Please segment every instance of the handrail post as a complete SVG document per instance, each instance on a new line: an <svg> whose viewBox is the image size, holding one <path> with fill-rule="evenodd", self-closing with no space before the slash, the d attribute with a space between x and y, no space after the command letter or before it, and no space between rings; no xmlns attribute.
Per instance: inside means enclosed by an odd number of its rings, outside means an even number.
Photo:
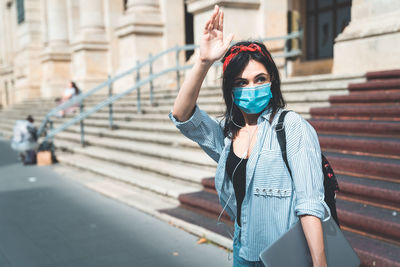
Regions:
<svg viewBox="0 0 400 267"><path fill-rule="evenodd" d="M176 71L177 87L177 91L179 91L180 87L180 74L179 69L178 69L180 65L179 60L179 47L177 44L176 49L177 49L176 52L176 66L177 70Z"/></svg>
<svg viewBox="0 0 400 267"><path fill-rule="evenodd" d="M138 87L137 90L137 113L141 113L141 100L140 87ZM138 83L140 80L140 68L137 69L136 79L136 83ZM137 66L141 63L139 62L141 61L137 60Z"/></svg>
<svg viewBox="0 0 400 267"><path fill-rule="evenodd" d="M109 106L109 126L112 131L113 129L113 116L112 103L110 103ZM112 93L113 88L112 87L111 77L112 76L108 75L108 84L109 94L109 98L112 97L113 91Z"/></svg>
<svg viewBox="0 0 400 267"><path fill-rule="evenodd" d="M50 131L53 130L53 121L51 120L49 120L49 125Z"/></svg>
<svg viewBox="0 0 400 267"><path fill-rule="evenodd" d="M81 120L80 121L80 127L81 143L82 147L86 146L85 145L84 136L84 123L83 119ZM83 112L83 104L81 101L80 106L80 114L84 113Z"/></svg>
<svg viewBox="0 0 400 267"><path fill-rule="evenodd" d="M150 83L150 105L152 106L154 105L153 92L153 81L151 78ZM149 65L149 77L151 77L153 73L153 64L152 55L150 52L149 57L150 60Z"/></svg>

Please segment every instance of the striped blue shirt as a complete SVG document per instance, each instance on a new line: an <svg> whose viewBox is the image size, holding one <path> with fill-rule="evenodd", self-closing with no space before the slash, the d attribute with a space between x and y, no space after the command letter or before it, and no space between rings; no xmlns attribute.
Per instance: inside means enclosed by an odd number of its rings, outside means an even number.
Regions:
<svg viewBox="0 0 400 267"><path fill-rule="evenodd" d="M321 153L317 135L313 127L297 113L291 111L285 116L284 126L286 133L288 162L292 172L293 182L283 160L276 134L275 129L281 110L277 112L272 123L269 124L270 110L266 110L258 118L258 125L257 140L246 165L246 192L241 209L241 247L238 255L249 261L258 261L260 252L276 240L298 221L300 215L312 215L322 219L324 215L324 198L323 175L321 164ZM203 150L214 160L218 163L215 178L215 184L222 207L226 207L226 211L233 221L236 217L236 201L233 186L225 170L226 162L232 140L223 136L223 124L210 116L196 106L193 116L184 122L178 122L170 112L169 116L179 130L188 138L198 143Z"/></svg>

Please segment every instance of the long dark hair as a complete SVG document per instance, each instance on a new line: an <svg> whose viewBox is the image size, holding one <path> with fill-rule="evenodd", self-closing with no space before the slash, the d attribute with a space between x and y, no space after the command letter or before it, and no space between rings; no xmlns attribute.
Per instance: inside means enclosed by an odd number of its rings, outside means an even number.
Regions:
<svg viewBox="0 0 400 267"><path fill-rule="evenodd" d="M251 59L259 62L263 64L270 75L272 98L266 108L267 109L271 108L272 114L275 114L277 110L284 107L285 103L280 88L280 79L278 70L273 60L271 55L264 44L254 41L241 41L233 45L238 46L248 46L251 44L257 44L261 49L264 55L257 51L243 51L233 57L227 66L223 74L222 90L226 106L226 110L223 116L225 122L224 129L224 137L228 136L233 139L240 129L237 125L244 126L245 122L242 114L239 108L233 104L232 97L232 91L234 80L244 69L248 64ZM230 55L232 51L231 47L222 59L222 63L224 62L226 57ZM231 114L231 109L232 111L232 117Z"/></svg>
<svg viewBox="0 0 400 267"><path fill-rule="evenodd" d="M80 89L78 87L75 83L76 82L70 81L73 88L74 88L75 92L74 94L77 95L81 93Z"/></svg>

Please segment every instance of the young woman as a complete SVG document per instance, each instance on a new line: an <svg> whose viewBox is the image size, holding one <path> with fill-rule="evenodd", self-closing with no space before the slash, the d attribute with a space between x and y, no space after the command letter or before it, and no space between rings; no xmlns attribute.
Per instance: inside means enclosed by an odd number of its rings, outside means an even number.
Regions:
<svg viewBox="0 0 400 267"><path fill-rule="evenodd" d="M68 101L74 97L80 94L80 90L75 83L76 82L70 81L69 84L68 88L65 89L62 98L58 100L56 100L58 104L59 105L63 104L63 103ZM65 110L60 110L58 116L60 117L64 117L66 113L67 114L73 113L78 109L79 105L80 104L77 104L70 107Z"/></svg>
<svg viewBox="0 0 400 267"><path fill-rule="evenodd" d="M314 266L326 266L321 220L324 216L324 200L323 178L320 149L316 132L309 123L294 112L288 112L284 124L286 134L288 159L292 174L291 178L282 157L275 130L278 118L285 105L280 89L280 80L277 68L269 52L263 44L256 42L240 42L229 48L233 35L223 38L223 13L216 5L212 17L206 22L200 46L200 56L185 80L175 101L170 118L184 135L198 143L206 153L218 163L215 179L215 185L222 206L235 222L234 249L233 266L264 266L259 259L260 252L286 232L293 224L300 220L309 246ZM224 120L219 122L210 117L196 105L201 85L211 65L222 57L223 66L223 94L226 106Z"/></svg>

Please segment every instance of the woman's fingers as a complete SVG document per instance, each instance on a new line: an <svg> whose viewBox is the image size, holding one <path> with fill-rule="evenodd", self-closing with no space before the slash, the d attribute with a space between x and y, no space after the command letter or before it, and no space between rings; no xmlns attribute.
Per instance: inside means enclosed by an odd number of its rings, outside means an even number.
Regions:
<svg viewBox="0 0 400 267"><path fill-rule="evenodd" d="M223 11L220 11L219 21L218 30L223 31L223 19L224 15Z"/></svg>
<svg viewBox="0 0 400 267"><path fill-rule="evenodd" d="M209 30L210 22L211 24L211 19L207 21L204 28L204 34L207 34Z"/></svg>
<svg viewBox="0 0 400 267"><path fill-rule="evenodd" d="M216 5L215 5L213 13L211 19L211 24L212 28L210 29L213 29L215 22L215 20L219 12L219 7Z"/></svg>
<svg viewBox="0 0 400 267"><path fill-rule="evenodd" d="M214 21L213 25L214 29L219 29L220 12L219 10L218 12L214 20Z"/></svg>

